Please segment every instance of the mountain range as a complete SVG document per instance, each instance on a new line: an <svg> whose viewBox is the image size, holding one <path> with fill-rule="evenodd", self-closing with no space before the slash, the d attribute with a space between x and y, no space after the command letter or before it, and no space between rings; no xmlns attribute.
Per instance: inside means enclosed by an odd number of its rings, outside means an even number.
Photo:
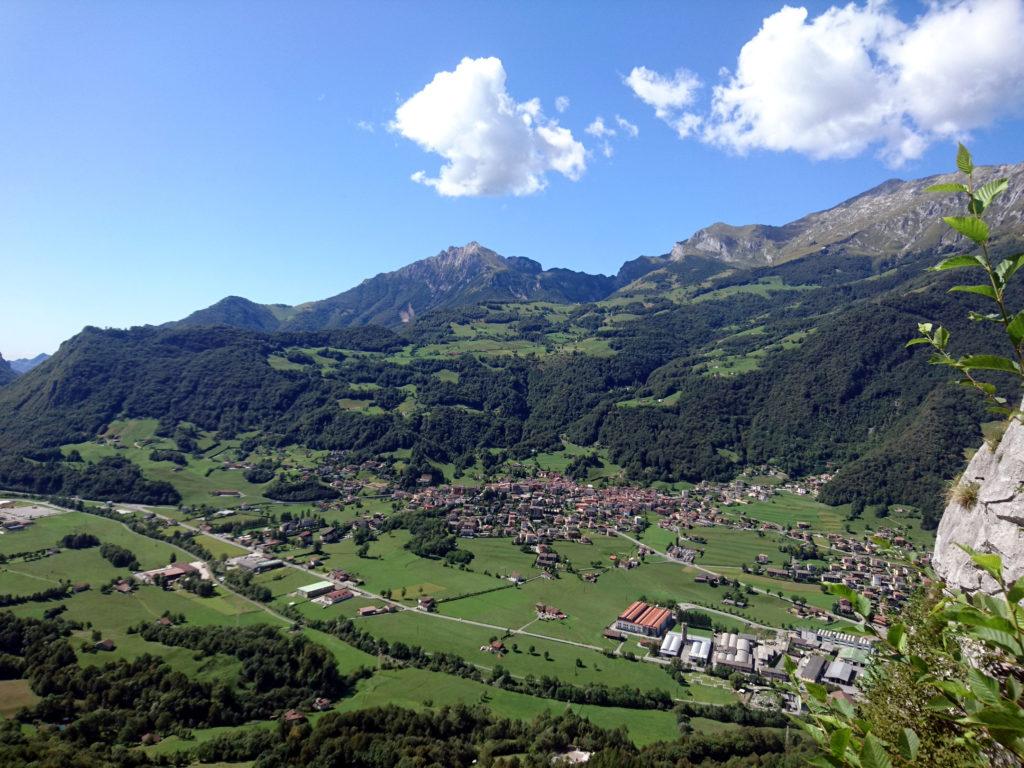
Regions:
<svg viewBox="0 0 1024 768"><path fill-rule="evenodd" d="M960 244L939 217L957 206L951 196L924 193L927 186L955 180L953 173L911 181L889 180L830 209L813 213L781 226L712 224L675 245L662 256L642 257L626 262L615 276L595 275L560 268L546 269L529 257L505 257L475 242L456 246L392 272L379 274L336 296L295 306L256 303L239 296L229 296L176 322L184 326L224 325L258 331L315 331L369 324L399 327L432 310L490 302L549 301L559 303L583 303L604 300L620 292L628 294L643 286L643 278L656 281L671 274L674 282L695 283L726 270L775 266L794 260L822 255L896 260L914 253L951 250ZM993 177L1008 177L1012 184L989 220L993 229L1007 238L1020 230L1024 213L1024 164L985 167L977 172L979 184Z"/></svg>
<svg viewBox="0 0 1024 768"><path fill-rule="evenodd" d="M836 471L821 495L827 502L910 503L935 523L946 481L960 469L964 449L976 446L984 409L923 355L904 346L921 321L939 321L952 332L951 350L994 350L999 341L992 326L966 320L979 297L947 291L961 275L924 269L961 245L940 221L962 211L963 201L922 191L951 175L909 182L889 181L840 205L779 227L711 225L659 256L630 260L612 277L545 268L531 259L506 258L474 242L377 277L332 298L294 307L229 298L173 324L124 330L89 328L63 344L52 358L0 388L0 486L66 491L81 476L61 464L58 448L94 439L115 419L155 419L165 435L187 427L226 437L246 433L254 441L352 452L357 457L407 455L413 478L442 466L470 467L479 460L513 460L560 448L566 440L619 467L625 479L641 482L732 478L740 465L770 463L796 474ZM1024 246L1024 164L982 169L979 177L1008 176L1010 187L989 213L996 257ZM102 498L129 500L141 487L122 465L96 480L122 482Z"/></svg>

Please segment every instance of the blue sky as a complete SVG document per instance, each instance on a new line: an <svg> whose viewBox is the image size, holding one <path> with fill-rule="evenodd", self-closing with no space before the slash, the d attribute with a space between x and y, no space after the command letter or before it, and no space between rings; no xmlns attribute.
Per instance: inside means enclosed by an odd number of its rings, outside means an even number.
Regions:
<svg viewBox="0 0 1024 768"><path fill-rule="evenodd" d="M828 3L807 3L804 17L773 2L270 3L93 2L73 4L11 1L0 4L0 352L9 359L52 350L85 325L124 327L172 320L233 293L263 302L297 303L337 294L365 278L475 239L505 255L529 256L546 265L613 274L627 258L660 253L712 221L780 223L835 204L892 176L915 177L949 170L956 137L968 136L978 162L1021 161L1024 55L1000 39L1020 40L1021 0L980 0L931 7L920 3L863 4L832 12ZM445 107L463 86L498 90L516 120L507 143L491 134L467 148L464 127L487 121L490 107L470 93L453 125ZM990 84L935 63L953 31L979 50ZM447 187L411 181L415 172L436 180L447 157L460 181ZM423 90L443 71L474 76L450 81L452 91ZM395 112L419 93L419 99L398 119ZM614 137L592 127L599 115ZM556 150L542 136L560 136ZM530 169L515 165L529 153Z"/></svg>

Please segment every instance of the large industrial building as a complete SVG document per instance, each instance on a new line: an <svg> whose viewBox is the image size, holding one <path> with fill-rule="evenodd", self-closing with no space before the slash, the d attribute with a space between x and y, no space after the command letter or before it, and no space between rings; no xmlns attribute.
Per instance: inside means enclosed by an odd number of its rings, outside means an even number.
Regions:
<svg viewBox="0 0 1024 768"><path fill-rule="evenodd" d="M618 618L615 623L615 628L624 632L651 637L660 637L675 622L672 613L669 609L650 605L641 601L636 601L629 606Z"/></svg>

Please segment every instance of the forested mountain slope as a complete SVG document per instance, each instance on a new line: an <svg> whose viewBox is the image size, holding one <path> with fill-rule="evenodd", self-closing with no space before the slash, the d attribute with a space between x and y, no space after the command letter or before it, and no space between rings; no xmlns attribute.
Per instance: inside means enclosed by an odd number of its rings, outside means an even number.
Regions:
<svg viewBox="0 0 1024 768"><path fill-rule="evenodd" d="M501 257L482 248L450 250L437 259L459 271L449 282L429 283L435 295L476 292L476 303L437 307L396 332L372 325L329 330L279 332L272 323L298 323L299 309L257 308L254 330L192 324L121 331L89 328L64 344L51 360L0 389L0 485L18 485L43 475L50 490L77 478L60 465L58 447L89 440L117 418L155 418L168 435L183 423L228 437L246 433L259 443L345 450L367 457L410 450L410 473L439 463L467 467L484 456L498 462L560 447L565 439L608 456L630 481L729 479L745 464L769 462L799 475L838 469L822 498L831 501L902 502L918 505L934 523L943 484L957 470L963 450L976 444L984 412L921 355L903 346L923 320L938 320L953 332L953 349L994 349L991 328L965 320L972 298L946 292L957 276L924 271L955 244L942 239L917 239L920 249L884 255L832 249L760 268L721 270L722 262L694 254L670 261L642 258L619 273L636 280L604 300L581 301L606 291L608 278L587 278ZM1024 244L1019 219L1021 186L1016 179L999 220L997 252L1008 253ZM342 303L314 310L339 325L351 307ZM539 302L552 283L577 302ZM535 293L512 296L528 273ZM233 300L229 312L249 317L251 307ZM383 290L377 308L392 306L397 294ZM122 496L141 486L126 474ZM956 212L956 203L949 199L935 214Z"/></svg>
<svg viewBox="0 0 1024 768"><path fill-rule="evenodd" d="M7 384L14 380L16 378L17 374L11 367L9 362L7 361L0 354L0 386Z"/></svg>

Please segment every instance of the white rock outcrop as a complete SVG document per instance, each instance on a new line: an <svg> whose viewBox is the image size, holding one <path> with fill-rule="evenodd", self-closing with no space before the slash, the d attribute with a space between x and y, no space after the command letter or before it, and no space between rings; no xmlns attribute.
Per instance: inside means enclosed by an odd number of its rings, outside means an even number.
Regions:
<svg viewBox="0 0 1024 768"><path fill-rule="evenodd" d="M988 575L976 568L968 556L956 544L965 544L981 552L997 553L1002 557L1007 578L1012 581L1024 575L1024 424L1014 418L994 451L984 443L970 461L960 481L964 484L978 483L977 501L969 508L952 499L945 509L938 529L933 559L934 570L949 586L969 590L995 591L996 583Z"/></svg>

